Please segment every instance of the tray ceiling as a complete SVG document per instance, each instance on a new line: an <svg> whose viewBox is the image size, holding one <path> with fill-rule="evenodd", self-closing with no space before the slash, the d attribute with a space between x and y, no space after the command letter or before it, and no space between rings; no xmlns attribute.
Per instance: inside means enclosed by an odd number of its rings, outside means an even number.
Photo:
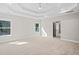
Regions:
<svg viewBox="0 0 79 59"><path fill-rule="evenodd" d="M60 14L64 14L65 12L72 11L73 10L78 11L79 10L78 5L77 3L1 3L0 6L0 13L4 13L14 15L27 16L38 17L51 16L55 16ZM75 10L75 9L76 9L77 10Z"/></svg>

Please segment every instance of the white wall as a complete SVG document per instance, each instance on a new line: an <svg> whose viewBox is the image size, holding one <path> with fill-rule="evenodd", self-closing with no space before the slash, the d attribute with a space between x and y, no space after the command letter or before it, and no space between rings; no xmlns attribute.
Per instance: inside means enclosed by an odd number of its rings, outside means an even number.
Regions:
<svg viewBox="0 0 79 59"><path fill-rule="evenodd" d="M41 36L44 37L42 35L43 33L41 29L42 28L42 26L47 35L47 37L50 36L52 37L53 31L52 33L53 29L51 20L47 18L41 19L37 19L26 17L14 16L12 15L0 14L0 19L3 20L1 19L5 20L6 20L6 19L11 21L11 25L12 27L11 32L11 36L2 36L4 37L0 36L0 42L5 41L7 41L19 39L25 39L29 37L36 37ZM40 27L41 32L35 32L35 23L39 23L39 25L41 21L41 25L40 26L41 28Z"/></svg>
<svg viewBox="0 0 79 59"><path fill-rule="evenodd" d="M37 19L30 17L32 18L27 17L13 16L12 15L0 14L0 18L1 20L4 19L10 20L12 25L12 33L11 31L12 35L13 36L2 36L4 37L0 36L0 43L1 41L12 40L21 39L25 39L29 37L37 37L42 35L42 31L38 33L37 34L34 30L34 27L35 23L40 23L41 21L41 27L43 27L45 32L47 33L47 37L53 37L53 24L51 24L55 21L61 21L62 27L61 31L62 29L62 34L61 35L62 39L66 39L75 41L79 41L79 30L78 32L79 28L79 15L78 17L79 13L75 13L71 14L65 15L55 17L53 18L54 17L50 18L44 18L40 20L41 19Z"/></svg>
<svg viewBox="0 0 79 59"><path fill-rule="evenodd" d="M61 21L61 38L66 40L70 40L76 42L74 41L79 41L79 13L73 13L71 14L60 16L54 19L59 20Z"/></svg>
<svg viewBox="0 0 79 59"><path fill-rule="evenodd" d="M11 22L12 29L11 30L11 36L0 36L0 42L5 41L7 41L19 39L24 39L29 37L40 36L40 32L38 32L38 33L34 31L35 29L34 30L35 25L34 27L35 23L39 23L41 22L37 19L26 17L22 17L9 15L1 14L0 16L0 20L10 20Z"/></svg>
<svg viewBox="0 0 79 59"><path fill-rule="evenodd" d="M61 35L62 39L72 40L75 41L79 41L79 20L65 20L61 22L61 31L62 31Z"/></svg>
<svg viewBox="0 0 79 59"><path fill-rule="evenodd" d="M13 19L13 34L14 38L18 39L22 39L35 36L40 36L40 32L38 33L39 32L35 32L35 23L40 23L39 20L26 18L22 19L24 18L19 18L21 19Z"/></svg>

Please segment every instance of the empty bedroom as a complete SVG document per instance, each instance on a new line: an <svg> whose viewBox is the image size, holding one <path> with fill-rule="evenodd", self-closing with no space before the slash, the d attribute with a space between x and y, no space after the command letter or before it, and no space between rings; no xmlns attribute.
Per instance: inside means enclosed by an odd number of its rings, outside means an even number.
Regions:
<svg viewBox="0 0 79 59"><path fill-rule="evenodd" d="M78 55L79 53L79 3L0 3L0 55Z"/></svg>

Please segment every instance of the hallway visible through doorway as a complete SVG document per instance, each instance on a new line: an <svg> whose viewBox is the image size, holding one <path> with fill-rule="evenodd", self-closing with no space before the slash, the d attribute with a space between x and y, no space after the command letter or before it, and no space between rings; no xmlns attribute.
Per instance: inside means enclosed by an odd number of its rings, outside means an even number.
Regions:
<svg viewBox="0 0 79 59"><path fill-rule="evenodd" d="M57 37L60 38L61 37L60 33L61 35L61 25L60 21L55 21L57 22L53 22L53 37Z"/></svg>

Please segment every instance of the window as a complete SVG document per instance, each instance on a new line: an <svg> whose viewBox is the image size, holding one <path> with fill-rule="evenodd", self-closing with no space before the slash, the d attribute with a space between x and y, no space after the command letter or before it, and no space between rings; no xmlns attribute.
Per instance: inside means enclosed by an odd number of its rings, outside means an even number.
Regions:
<svg viewBox="0 0 79 59"><path fill-rule="evenodd" d="M10 35L10 21L6 21L0 20L0 36L3 35Z"/></svg>
<svg viewBox="0 0 79 59"><path fill-rule="evenodd" d="M39 32L39 24L37 22L35 25L35 31L38 32Z"/></svg>

